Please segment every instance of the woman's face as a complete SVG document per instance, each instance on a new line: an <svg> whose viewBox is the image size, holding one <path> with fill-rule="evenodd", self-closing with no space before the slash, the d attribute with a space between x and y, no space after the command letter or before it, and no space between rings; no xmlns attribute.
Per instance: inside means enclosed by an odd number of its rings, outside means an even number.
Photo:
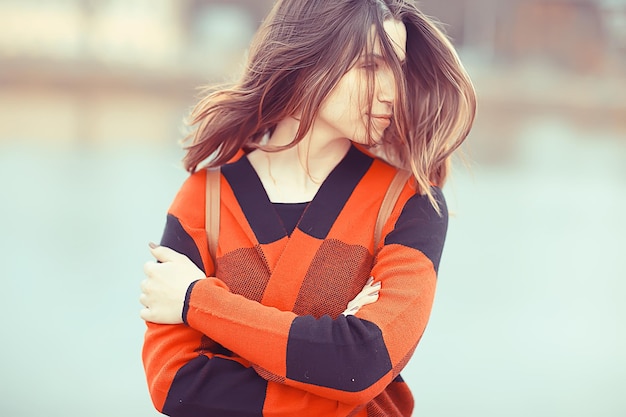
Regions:
<svg viewBox="0 0 626 417"><path fill-rule="evenodd" d="M326 99L322 103L314 128L316 132L323 130L326 134L335 138L347 138L357 143L368 144L372 141L379 142L385 130L391 123L396 97L396 86L393 72L382 56L380 41L376 40L369 58L364 55L360 57L356 64L349 71L345 73ZM406 57L406 43L407 35L405 26L401 21L389 20L384 23L384 29L393 46L399 60L404 61ZM368 92L368 74L373 72L374 79L373 92L371 104ZM371 126L371 138L368 137L368 126Z"/></svg>

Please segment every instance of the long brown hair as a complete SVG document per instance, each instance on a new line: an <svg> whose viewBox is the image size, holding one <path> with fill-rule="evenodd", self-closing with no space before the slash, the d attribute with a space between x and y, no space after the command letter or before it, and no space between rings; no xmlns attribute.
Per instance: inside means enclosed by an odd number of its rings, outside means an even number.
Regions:
<svg viewBox="0 0 626 417"><path fill-rule="evenodd" d="M240 81L228 88L209 89L191 113L189 123L195 129L184 139L189 142L183 162L187 171L194 172L204 160L210 166L219 166L230 160L239 150L260 147L259 142L266 132L271 132L280 121L297 113L300 117L299 129L290 146L295 146L309 131L324 100L341 78L372 45L371 39L372 27L380 43L383 56L394 72L398 97L394 109L394 123L385 133L382 149L387 159L398 166L412 171L420 191L427 195L434 206L439 208L430 191L430 184L443 185L447 176L449 157L467 136L473 122L476 108L476 96L471 82L450 42L436 22L426 16L409 0L278 0L253 39L246 68ZM407 28L407 55L405 64L400 63L382 24L389 19L401 20ZM373 75L370 75L368 92L372 94Z"/></svg>

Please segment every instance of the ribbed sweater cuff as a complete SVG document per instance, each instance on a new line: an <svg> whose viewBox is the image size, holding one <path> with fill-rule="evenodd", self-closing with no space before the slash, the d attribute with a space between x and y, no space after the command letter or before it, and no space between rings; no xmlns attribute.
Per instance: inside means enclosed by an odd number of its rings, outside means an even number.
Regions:
<svg viewBox="0 0 626 417"><path fill-rule="evenodd" d="M196 280L191 283L188 288L186 292L185 298L182 311L182 319L185 324L188 325L187 317L189 308L191 294L194 286L200 280Z"/></svg>

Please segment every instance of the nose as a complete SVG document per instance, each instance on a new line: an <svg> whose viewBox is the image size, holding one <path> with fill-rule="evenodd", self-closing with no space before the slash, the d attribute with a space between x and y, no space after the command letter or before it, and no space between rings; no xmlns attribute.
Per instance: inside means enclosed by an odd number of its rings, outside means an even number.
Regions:
<svg viewBox="0 0 626 417"><path fill-rule="evenodd" d="M377 72L376 77L376 84L377 88L376 97L378 101L384 103L393 104L395 100L396 96L396 87L395 78L393 72L389 67L385 69Z"/></svg>

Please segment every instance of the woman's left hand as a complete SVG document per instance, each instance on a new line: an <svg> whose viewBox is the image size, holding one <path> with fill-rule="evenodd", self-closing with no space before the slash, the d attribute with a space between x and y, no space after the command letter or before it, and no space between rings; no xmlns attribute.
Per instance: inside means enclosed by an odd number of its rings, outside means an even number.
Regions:
<svg viewBox="0 0 626 417"><path fill-rule="evenodd" d="M349 302L346 310L342 313L344 316L355 315L360 309L366 305L371 304L377 301L379 297L379 291L381 287L380 281L374 283L374 278L370 277L363 288L360 293L356 295L354 299Z"/></svg>
<svg viewBox="0 0 626 417"><path fill-rule="evenodd" d="M169 248L150 243L150 251L159 263L153 261L145 262L144 271L146 277L141 284L140 302L145 308L141 310L140 317L146 321L162 324L182 324L182 312L187 290L190 284L196 280L206 278L204 272L199 269L188 257Z"/></svg>

